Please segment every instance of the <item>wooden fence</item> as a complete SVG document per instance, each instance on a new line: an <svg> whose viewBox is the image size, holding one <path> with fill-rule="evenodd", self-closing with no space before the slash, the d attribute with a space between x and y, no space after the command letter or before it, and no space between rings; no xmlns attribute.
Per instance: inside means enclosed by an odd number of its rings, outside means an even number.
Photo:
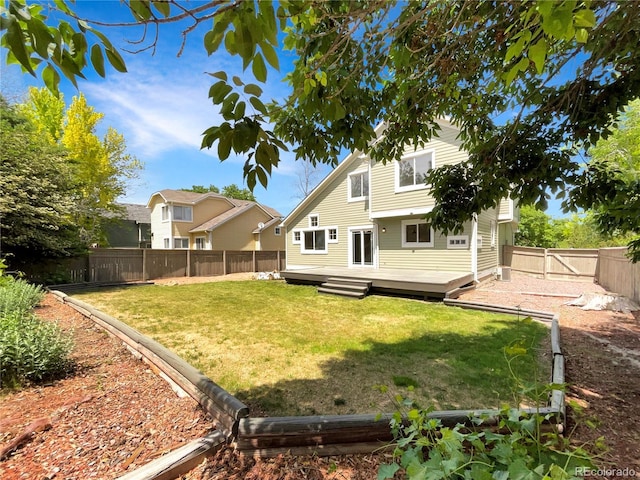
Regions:
<svg viewBox="0 0 640 480"><path fill-rule="evenodd" d="M195 250L121 249L117 249L94 249L87 255L57 260L41 264L27 265L23 269L28 278L45 283L69 283L98 282L102 283L143 281L163 278L189 276L213 276L245 272L267 272L284 270L285 264L285 251L217 251Z"/></svg>
<svg viewBox="0 0 640 480"><path fill-rule="evenodd" d="M595 278L598 264L599 249L551 249L505 245L503 253L504 265L509 266L515 271L538 275L546 279L565 279L591 281Z"/></svg>
<svg viewBox="0 0 640 480"><path fill-rule="evenodd" d="M596 276L597 282L608 290L625 296L640 304L640 262L633 265L627 256L627 247L615 247L613 248L604 248L599 250L599 261Z"/></svg>

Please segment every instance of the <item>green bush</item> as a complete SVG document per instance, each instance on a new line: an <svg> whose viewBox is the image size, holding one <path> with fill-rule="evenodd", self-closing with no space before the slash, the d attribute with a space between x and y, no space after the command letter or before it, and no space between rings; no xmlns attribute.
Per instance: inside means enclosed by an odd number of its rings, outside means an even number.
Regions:
<svg viewBox="0 0 640 480"><path fill-rule="evenodd" d="M70 365L68 357L72 347L72 342L70 338L65 336L57 324L41 320L31 314L15 312L0 314L0 387L7 387L12 388L28 382L35 382L50 378L64 372Z"/></svg>
<svg viewBox="0 0 640 480"><path fill-rule="evenodd" d="M44 293L41 287L36 285L31 284L21 279L15 279L5 276L0 284L0 317L13 313L26 314L42 300Z"/></svg>

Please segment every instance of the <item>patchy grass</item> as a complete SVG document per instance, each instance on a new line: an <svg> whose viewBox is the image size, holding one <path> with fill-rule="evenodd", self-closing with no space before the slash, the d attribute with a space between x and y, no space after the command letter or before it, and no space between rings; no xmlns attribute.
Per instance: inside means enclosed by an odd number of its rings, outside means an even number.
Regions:
<svg viewBox="0 0 640 480"><path fill-rule="evenodd" d="M515 344L527 347L528 353L511 363L519 377L532 379L539 369L536 359L536 349L546 334L546 327L533 322L504 315L451 308L441 304L371 295L360 301L317 294L315 287L291 285L282 282L246 281L170 286L145 286L81 293L78 297L135 328L171 349L251 407L254 414L283 415L338 414L392 411L395 394L409 395L424 407L431 404L440 409L498 407L502 402L513 402L513 382L503 348ZM388 387L387 394L380 393L380 384ZM540 376L547 377L546 364Z"/></svg>

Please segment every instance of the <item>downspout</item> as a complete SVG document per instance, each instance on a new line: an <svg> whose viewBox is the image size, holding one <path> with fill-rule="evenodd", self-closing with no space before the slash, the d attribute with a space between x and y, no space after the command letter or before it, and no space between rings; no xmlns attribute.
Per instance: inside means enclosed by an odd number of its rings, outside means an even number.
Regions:
<svg viewBox="0 0 640 480"><path fill-rule="evenodd" d="M478 248L477 244L478 230L478 218L476 212L472 216L472 220L471 249L471 267L473 275L474 280L477 284L478 280Z"/></svg>

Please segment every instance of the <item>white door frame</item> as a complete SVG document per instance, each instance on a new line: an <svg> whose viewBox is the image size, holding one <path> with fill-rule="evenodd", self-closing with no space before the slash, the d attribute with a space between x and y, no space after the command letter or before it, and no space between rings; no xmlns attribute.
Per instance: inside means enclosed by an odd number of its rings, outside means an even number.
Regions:
<svg viewBox="0 0 640 480"><path fill-rule="evenodd" d="M348 227L348 267L374 268L378 268L378 232L376 224L370 224L366 225L361 225ZM353 252L353 233L360 231L372 231L372 265L354 265Z"/></svg>

